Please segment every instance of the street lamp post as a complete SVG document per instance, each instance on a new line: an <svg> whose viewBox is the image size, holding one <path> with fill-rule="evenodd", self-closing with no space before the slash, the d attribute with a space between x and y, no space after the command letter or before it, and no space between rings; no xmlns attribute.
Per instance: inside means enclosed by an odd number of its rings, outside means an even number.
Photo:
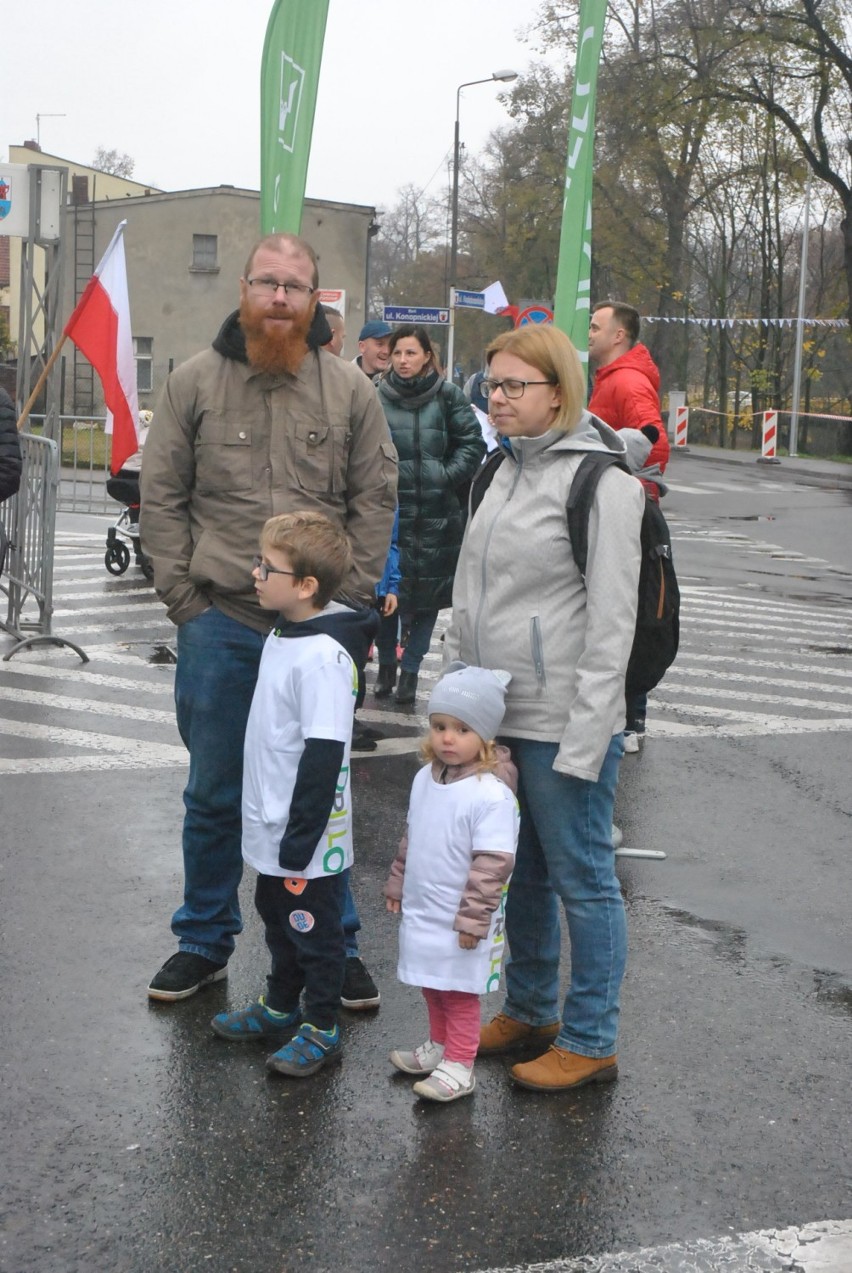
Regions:
<svg viewBox="0 0 852 1273"><path fill-rule="evenodd" d="M456 94L456 104L454 130L453 163L453 176L451 210L450 283L450 327L448 339L448 361L449 377L453 378L454 334L454 291L457 281L459 193L460 150L460 95L463 88L496 81L501 82L511 82L518 78L518 73L510 68L494 72L487 78L466 82L458 86Z"/></svg>
<svg viewBox="0 0 852 1273"><path fill-rule="evenodd" d="M450 284L455 287L457 280L458 228L459 196L460 146L460 95L463 88L496 81L509 83L519 77L515 70L505 69L494 72L489 78L466 82L458 86L456 94L456 105L454 129L453 176L451 218Z"/></svg>

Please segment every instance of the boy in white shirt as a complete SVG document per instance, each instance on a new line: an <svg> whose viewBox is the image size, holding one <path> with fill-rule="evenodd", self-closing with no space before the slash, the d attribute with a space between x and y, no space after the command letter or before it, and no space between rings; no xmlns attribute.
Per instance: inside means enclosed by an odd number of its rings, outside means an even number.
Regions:
<svg viewBox="0 0 852 1273"><path fill-rule="evenodd" d="M273 517L265 524L253 574L261 607L279 611L281 618L265 642L245 738L242 819L244 860L258 871L255 900L273 962L266 995L243 1009L217 1015L210 1024L218 1036L235 1041L271 1039L284 1043L267 1061L268 1068L292 1077L307 1077L341 1056L337 1014L343 982L345 954L341 914L343 874L353 862L349 755L354 704L358 683L356 667L345 646L363 615L331 600L351 567L347 536L321 513L307 511Z"/></svg>

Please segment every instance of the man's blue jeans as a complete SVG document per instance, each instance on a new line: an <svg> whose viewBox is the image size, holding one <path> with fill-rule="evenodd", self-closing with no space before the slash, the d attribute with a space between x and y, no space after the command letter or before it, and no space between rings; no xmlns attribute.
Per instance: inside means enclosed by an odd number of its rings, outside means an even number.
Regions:
<svg viewBox="0 0 852 1273"><path fill-rule="evenodd" d="M243 929L238 893L243 867L241 848L241 810L244 737L264 640L261 634L212 607L178 628L175 694L178 730L190 756L189 778L184 793L185 814L183 831L184 901L171 920L182 951L199 954L219 963L227 962L234 948L236 935ZM361 924L350 891L348 873L342 917L348 953L357 953L356 934Z"/></svg>
<svg viewBox="0 0 852 1273"><path fill-rule="evenodd" d="M505 1012L516 1020L539 1027L559 1021L560 900L567 918L571 945L571 981L562 1010L557 1046L588 1057L608 1057L616 1051L620 991L627 955L626 920L612 844L612 815L623 742L620 734L613 737L597 783L556 773L552 767L558 744L513 738L507 740L519 772L520 831L517 857L507 896L506 927L510 955L506 967L507 993Z"/></svg>

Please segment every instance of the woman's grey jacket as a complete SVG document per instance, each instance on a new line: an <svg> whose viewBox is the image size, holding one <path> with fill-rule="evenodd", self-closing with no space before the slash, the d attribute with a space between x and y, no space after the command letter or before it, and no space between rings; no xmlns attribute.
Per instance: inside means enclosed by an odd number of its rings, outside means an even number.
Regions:
<svg viewBox="0 0 852 1273"><path fill-rule="evenodd" d="M496 473L466 531L455 577L452 620L445 637L444 662L457 658L484 667L511 671L501 736L559 742L555 771L596 782L613 734L622 730L625 722L624 682L636 621L641 521L645 498L640 482L617 467L607 468L599 482L589 520L587 573L585 583L574 561L567 529L566 506L572 479L585 453L591 450L625 451L617 432L585 411L574 433L550 431L541 437L511 439L511 453Z"/></svg>

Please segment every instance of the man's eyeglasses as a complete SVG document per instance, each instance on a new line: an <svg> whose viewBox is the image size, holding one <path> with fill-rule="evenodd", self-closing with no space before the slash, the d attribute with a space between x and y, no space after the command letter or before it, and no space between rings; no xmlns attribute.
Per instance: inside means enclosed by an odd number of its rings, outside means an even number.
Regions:
<svg viewBox="0 0 852 1273"><path fill-rule="evenodd" d="M274 567L263 561L261 556L255 555L252 560L252 568L257 571L259 580L265 583L271 574L282 575L287 575L293 577L300 577L297 573L289 570L282 570Z"/></svg>
<svg viewBox="0 0 852 1273"><path fill-rule="evenodd" d="M266 296L275 296L279 289L283 289L286 296L309 296L316 290L311 286L292 281L282 282L266 277L248 278L247 282L258 294Z"/></svg>
<svg viewBox="0 0 852 1273"><path fill-rule="evenodd" d="M480 387L483 396L489 398L496 390L500 389L507 399L518 399L522 397L528 385L553 385L557 382L550 380L533 380L505 379L501 381L486 379L481 382Z"/></svg>

